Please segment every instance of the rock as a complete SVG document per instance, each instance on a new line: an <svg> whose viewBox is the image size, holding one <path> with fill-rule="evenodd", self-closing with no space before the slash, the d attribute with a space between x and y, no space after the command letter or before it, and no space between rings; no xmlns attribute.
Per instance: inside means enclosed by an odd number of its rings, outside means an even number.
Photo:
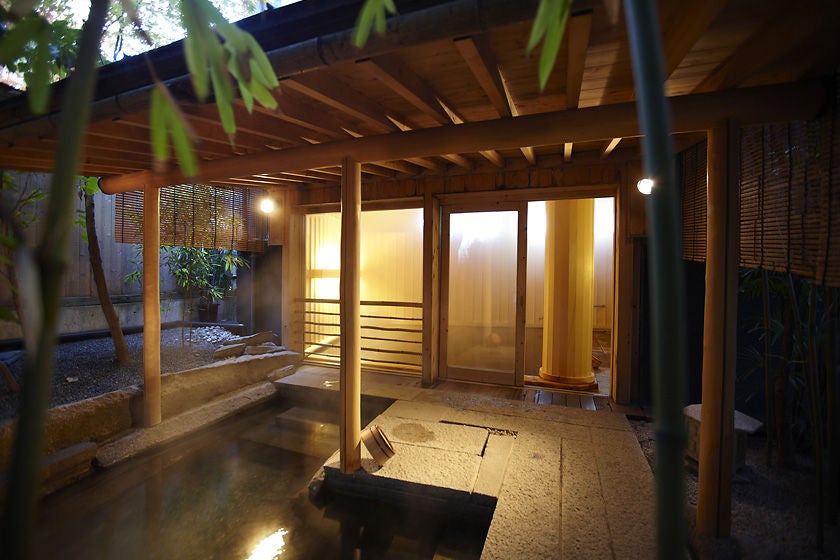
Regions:
<svg viewBox="0 0 840 560"><path fill-rule="evenodd" d="M243 343L248 346L255 346L266 342L270 342L275 344L279 344L280 340L278 336L272 332L266 331L247 336L230 339L227 344Z"/></svg>
<svg viewBox="0 0 840 560"><path fill-rule="evenodd" d="M276 352L280 350L280 348L272 344L271 346L265 345L252 346L248 346L245 350L245 355L259 355L271 353Z"/></svg>
<svg viewBox="0 0 840 560"><path fill-rule="evenodd" d="M228 344L217 349L214 353L214 360L220 360L228 358L241 356L246 351L246 345L242 342L237 344Z"/></svg>

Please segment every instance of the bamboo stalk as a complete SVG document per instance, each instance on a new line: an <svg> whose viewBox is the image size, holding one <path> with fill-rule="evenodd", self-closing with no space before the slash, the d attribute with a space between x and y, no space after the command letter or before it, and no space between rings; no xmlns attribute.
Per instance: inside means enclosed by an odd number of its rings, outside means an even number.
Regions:
<svg viewBox="0 0 840 560"><path fill-rule="evenodd" d="M5 559L28 558L31 554L35 525L39 504L41 461L46 442L45 434L46 412L50 397L55 347L62 293L62 280L68 258L70 234L73 227L74 184L82 156L83 137L90 115L100 39L108 7L108 0L92 0L88 19L83 26L75 70L69 81L58 127L56 158L45 223L49 224L44 232L35 255L23 248L19 256L24 272L21 284L27 310L27 328L24 334L26 349L24 361L24 383L21 391L19 419L7 486L6 506L1 531Z"/></svg>
<svg viewBox="0 0 840 560"><path fill-rule="evenodd" d="M763 316L764 342L764 366L765 388L765 461L767 466L771 466L772 462L772 431L773 422L772 415L773 411L772 402L772 394L770 374L770 351L769 306L769 279L767 270L762 270L762 294Z"/></svg>
<svg viewBox="0 0 840 560"><path fill-rule="evenodd" d="M809 412L813 442L815 466L817 472L816 537L816 547L818 551L822 551L824 542L824 520L825 504L823 450L821 416L819 409L816 336L815 322L816 306L815 298L816 284L811 284L808 296L809 313L808 322L808 358L807 377L809 400Z"/></svg>
<svg viewBox="0 0 840 560"><path fill-rule="evenodd" d="M651 293L656 295L651 301L652 356L656 434L656 457L657 549L659 558L668 559L684 557L686 552L685 489L683 462L686 434L683 415L686 373L684 276L681 260L680 201L675 174L669 105L664 93L664 75L660 32L654 4L649 0L624 0L637 96L637 104L643 135L644 158L646 175L653 180L655 187L649 199L648 224L649 229Z"/></svg>

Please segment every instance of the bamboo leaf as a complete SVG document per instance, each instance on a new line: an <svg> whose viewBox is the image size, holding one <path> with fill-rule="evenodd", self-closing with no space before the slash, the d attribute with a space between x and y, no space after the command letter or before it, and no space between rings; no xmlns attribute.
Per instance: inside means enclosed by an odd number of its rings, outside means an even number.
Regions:
<svg viewBox="0 0 840 560"><path fill-rule="evenodd" d="M152 91L150 102L150 129L153 154L155 161L160 162L165 162L168 158L167 128L166 107L166 102L160 89L162 84Z"/></svg>
<svg viewBox="0 0 840 560"><path fill-rule="evenodd" d="M569 3L564 1L565 6L558 6L559 13L552 14L553 20L553 25L550 25L546 32L539 63L539 74L540 92L544 90L556 61L562 41L569 14Z"/></svg>
<svg viewBox="0 0 840 560"><path fill-rule="evenodd" d="M363 47L366 43L369 37L371 30L375 27L378 33L384 33L386 26L386 14L396 14L396 7L392 0L367 0L361 10L357 19L352 38L352 43L359 48Z"/></svg>
<svg viewBox="0 0 840 560"><path fill-rule="evenodd" d="M267 108L274 110L278 107L278 103L269 90L265 88L262 84L253 81L249 84L251 92L260 104Z"/></svg>
<svg viewBox="0 0 840 560"><path fill-rule="evenodd" d="M276 74L272 66L270 61L260 45L249 32L246 37L249 50L253 55L250 62L252 72L260 75L262 84L269 88L276 88L279 84Z"/></svg>
<svg viewBox="0 0 840 560"><path fill-rule="evenodd" d="M542 38L548 26L550 5L554 0L541 0L534 20L525 53L530 54Z"/></svg>
<svg viewBox="0 0 840 560"><path fill-rule="evenodd" d="M232 94L227 93L225 86L221 82L228 80L226 75L219 77L219 72L214 70L211 74L212 79L216 96L216 103L219 115L224 131L230 135L235 134L236 130L235 120L232 107Z"/></svg>
<svg viewBox="0 0 840 560"><path fill-rule="evenodd" d="M173 143L180 168L183 174L188 177L196 176L198 169L198 163L187 128L179 116L171 106L168 106L167 117L167 125L171 133Z"/></svg>
<svg viewBox="0 0 840 560"><path fill-rule="evenodd" d="M184 40L184 53L194 90L199 100L204 101L209 93L209 78L207 62L200 39L200 34L195 34L199 36L187 35Z"/></svg>
<svg viewBox="0 0 840 560"><path fill-rule="evenodd" d="M251 114L253 110L254 102L254 97L249 88L248 84L240 83L240 91L243 102L248 113Z"/></svg>
<svg viewBox="0 0 840 560"><path fill-rule="evenodd" d="M37 114L43 114L47 109L50 93L50 85L52 64L50 63L51 53L49 42L49 28L45 25L38 34L32 67L32 72L26 77L29 105L32 111Z"/></svg>

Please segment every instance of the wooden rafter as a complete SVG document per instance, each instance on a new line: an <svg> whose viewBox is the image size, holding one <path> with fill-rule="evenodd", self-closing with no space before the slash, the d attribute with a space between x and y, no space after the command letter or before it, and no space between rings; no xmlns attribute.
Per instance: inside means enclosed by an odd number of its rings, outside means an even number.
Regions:
<svg viewBox="0 0 840 560"><path fill-rule="evenodd" d="M473 166L470 160L459 154L442 154L439 156L467 170L471 170ZM407 158L408 161L427 168L436 170L440 170L433 160L426 158ZM400 130L404 132L413 130L414 129L400 120L389 117L392 121ZM445 105L441 104L442 108L446 109ZM435 166L437 167L429 167L429 165Z"/></svg>
<svg viewBox="0 0 840 560"><path fill-rule="evenodd" d="M829 13L816 13L804 8L784 10L761 26L722 63L718 66L695 87L694 93L702 93L735 87L741 84L752 75L764 68L814 32L820 18L831 21L832 17L837 17L836 10L833 16Z"/></svg>
<svg viewBox="0 0 840 560"><path fill-rule="evenodd" d="M566 109L578 109L587 52L590 40L592 17L592 11L576 14L569 19L566 32L567 50L566 99ZM571 161L573 143L565 143L564 148L564 161Z"/></svg>
<svg viewBox="0 0 840 560"><path fill-rule="evenodd" d="M568 45L567 58L566 95L566 109L574 109L578 107L585 65L586 54L589 46L592 18L592 12L586 12L573 15L569 20L566 33Z"/></svg>
<svg viewBox="0 0 840 560"><path fill-rule="evenodd" d="M377 132L388 132L394 130L394 125L387 117L381 106L346 85L330 79L324 73L318 72L299 76L281 81L281 86L293 90L360 120Z"/></svg>
<svg viewBox="0 0 840 560"><path fill-rule="evenodd" d="M426 81L412 72L397 58L393 55L387 55L373 59L368 59L358 62L357 66L370 74L391 90L396 93L439 124L449 124L449 118L438 101L438 94L430 87Z"/></svg>
<svg viewBox="0 0 840 560"><path fill-rule="evenodd" d="M665 72L666 78L672 74L718 15L726 4L726 0L682 0L679 4L680 10L664 30L663 37L663 49L665 60Z"/></svg>
<svg viewBox="0 0 840 560"><path fill-rule="evenodd" d="M622 138L618 137L610 140L609 142L602 151L601 158L605 158L609 156L618 145Z"/></svg>

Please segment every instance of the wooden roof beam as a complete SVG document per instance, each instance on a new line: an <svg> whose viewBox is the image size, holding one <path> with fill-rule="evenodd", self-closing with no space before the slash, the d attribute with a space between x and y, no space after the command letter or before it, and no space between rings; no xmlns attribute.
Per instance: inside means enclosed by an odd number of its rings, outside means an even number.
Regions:
<svg viewBox="0 0 840 560"><path fill-rule="evenodd" d="M201 163L199 174L189 179L175 171L162 175L146 172L104 179L101 186L104 192L113 193L192 181L203 181L245 176L260 173L273 173L331 166L348 156L362 162L399 160L409 157L424 157L450 153L517 148L522 145L540 146L614 138L639 136L639 125L635 103L618 104L522 116L513 118L454 125L304 146ZM704 130L725 118L736 118L744 124L810 119L824 107L826 96L825 86L819 81L754 88L744 88L708 94L671 97L672 133Z"/></svg>
<svg viewBox="0 0 840 560"><path fill-rule="evenodd" d="M469 67L472 73L490 100L498 115L502 117L514 116L507 100L495 56L486 40L483 36L459 38L454 41L462 57Z"/></svg>
<svg viewBox="0 0 840 560"><path fill-rule="evenodd" d="M395 126L387 117L381 106L347 86L330 79L321 72L317 73L314 72L281 81L281 86L291 89L360 120L378 132L389 132L394 130Z"/></svg>
<svg viewBox="0 0 840 560"><path fill-rule="evenodd" d="M803 7L788 10L783 10L764 24L743 43L722 63L718 66L694 88L693 93L702 93L733 88L767 66L814 32L814 18L824 18L830 21L836 14L816 12Z"/></svg>
<svg viewBox="0 0 840 560"><path fill-rule="evenodd" d="M394 54L360 61L356 64L387 87L410 103L424 114L442 125L450 122L448 117L438 101L438 94L429 86L427 82L412 72Z"/></svg>
<svg viewBox="0 0 840 560"><path fill-rule="evenodd" d="M578 109L585 65L585 61L590 39L592 19L592 10L572 15L568 22L566 31L567 51L566 96L566 109ZM572 143L564 143L564 160L570 162L573 148Z"/></svg>
<svg viewBox="0 0 840 560"><path fill-rule="evenodd" d="M472 165L470 161L464 157L458 154L444 154L439 156L465 169L472 170ZM408 161L427 168L438 171L443 170L436 163L429 159L425 158L407 158ZM389 119L402 131L411 131L413 128L401 121L389 116ZM442 108L446 109L445 105L441 104Z"/></svg>
<svg viewBox="0 0 840 560"><path fill-rule="evenodd" d="M610 141L605 147L602 151L601 156L602 159L608 157L618 145L622 138L618 137L610 140Z"/></svg>
<svg viewBox="0 0 840 560"><path fill-rule="evenodd" d="M665 61L665 72L666 80L675 70L726 5L727 0L683 0L679 3L680 11L663 31L663 50Z"/></svg>

